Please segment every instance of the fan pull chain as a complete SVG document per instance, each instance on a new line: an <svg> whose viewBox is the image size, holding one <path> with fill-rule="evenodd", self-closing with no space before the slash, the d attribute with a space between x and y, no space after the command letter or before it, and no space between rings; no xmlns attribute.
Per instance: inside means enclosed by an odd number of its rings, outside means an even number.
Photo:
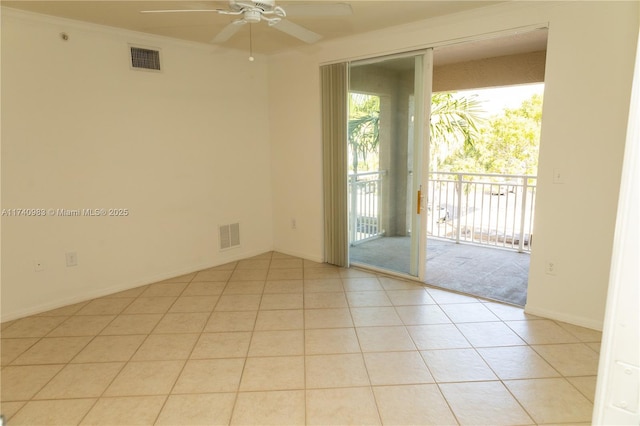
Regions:
<svg viewBox="0 0 640 426"><path fill-rule="evenodd" d="M252 24L249 24L249 32L250 37L249 42L250 46L250 51L249 61L252 62L254 61L252 43Z"/></svg>

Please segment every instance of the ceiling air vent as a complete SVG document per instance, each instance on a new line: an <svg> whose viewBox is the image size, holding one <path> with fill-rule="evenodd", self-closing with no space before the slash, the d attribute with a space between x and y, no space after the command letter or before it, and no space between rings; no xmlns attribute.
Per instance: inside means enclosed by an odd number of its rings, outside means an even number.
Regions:
<svg viewBox="0 0 640 426"><path fill-rule="evenodd" d="M159 71L161 70L160 63L160 54L159 50L155 50L151 49L138 47L134 46L130 46L131 58L131 65L133 69L141 69Z"/></svg>
<svg viewBox="0 0 640 426"><path fill-rule="evenodd" d="M235 247L240 245L240 240L239 223L235 223L227 225L223 225L219 227L219 234L220 250L223 250Z"/></svg>

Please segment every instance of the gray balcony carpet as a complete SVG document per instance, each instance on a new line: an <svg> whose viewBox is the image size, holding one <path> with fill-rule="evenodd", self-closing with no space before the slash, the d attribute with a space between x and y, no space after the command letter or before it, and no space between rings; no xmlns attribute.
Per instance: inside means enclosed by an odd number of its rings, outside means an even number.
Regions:
<svg viewBox="0 0 640 426"><path fill-rule="evenodd" d="M494 248L460 244L429 238L427 244L426 283L435 286L488 299L524 306L526 302L529 265L529 253L520 253ZM350 247L350 261L396 271L407 272L409 267L409 237L383 237Z"/></svg>

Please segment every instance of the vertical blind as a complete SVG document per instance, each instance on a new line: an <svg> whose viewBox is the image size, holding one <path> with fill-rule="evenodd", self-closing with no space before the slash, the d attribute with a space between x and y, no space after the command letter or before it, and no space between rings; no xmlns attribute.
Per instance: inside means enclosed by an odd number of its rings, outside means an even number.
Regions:
<svg viewBox="0 0 640 426"><path fill-rule="evenodd" d="M347 179L347 137L348 115L348 63L342 63L321 66L322 133L323 155L324 228L325 262L344 267L348 266L348 240Z"/></svg>

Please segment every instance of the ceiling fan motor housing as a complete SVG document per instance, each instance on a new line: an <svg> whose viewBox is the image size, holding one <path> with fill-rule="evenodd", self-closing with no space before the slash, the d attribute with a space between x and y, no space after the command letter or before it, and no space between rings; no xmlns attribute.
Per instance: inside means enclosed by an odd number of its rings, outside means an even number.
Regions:
<svg viewBox="0 0 640 426"><path fill-rule="evenodd" d="M252 2L256 5L255 6L263 10L270 10L274 8L275 4L275 0L263 0L255 1L255 0Z"/></svg>

